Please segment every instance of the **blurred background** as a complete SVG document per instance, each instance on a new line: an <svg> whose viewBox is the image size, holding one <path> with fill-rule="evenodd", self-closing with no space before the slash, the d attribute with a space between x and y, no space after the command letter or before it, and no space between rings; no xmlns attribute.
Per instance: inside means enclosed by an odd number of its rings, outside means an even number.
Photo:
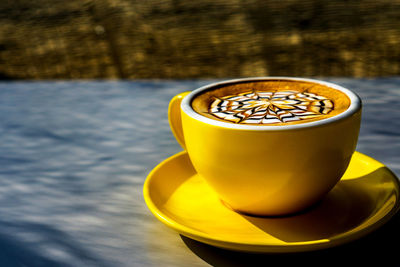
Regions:
<svg viewBox="0 0 400 267"><path fill-rule="evenodd" d="M169 79L212 78L273 75L302 76L340 76L363 77L392 76L400 74L400 0L365 0L359 1L337 0L211 0L186 1L182 0L34 0L2 0L0 4L0 79L142 79L165 78Z"/></svg>

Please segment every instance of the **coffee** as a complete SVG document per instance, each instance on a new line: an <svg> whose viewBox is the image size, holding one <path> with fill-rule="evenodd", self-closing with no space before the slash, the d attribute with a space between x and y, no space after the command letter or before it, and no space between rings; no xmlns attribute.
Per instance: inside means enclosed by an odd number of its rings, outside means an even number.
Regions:
<svg viewBox="0 0 400 267"><path fill-rule="evenodd" d="M191 104L193 109L198 113L209 118L230 123L254 125L286 125L303 123L325 119L339 114L345 111L350 105L350 99L342 92L331 87L317 83L305 81L300 81L278 80L258 81L244 82L227 85L223 85L203 92L195 97Z"/></svg>

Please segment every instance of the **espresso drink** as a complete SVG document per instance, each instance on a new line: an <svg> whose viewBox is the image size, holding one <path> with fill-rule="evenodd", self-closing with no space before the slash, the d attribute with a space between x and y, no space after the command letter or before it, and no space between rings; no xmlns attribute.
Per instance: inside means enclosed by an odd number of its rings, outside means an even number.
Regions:
<svg viewBox="0 0 400 267"><path fill-rule="evenodd" d="M286 125L303 123L325 119L341 113L347 109L350 104L350 100L345 94L340 91L330 87L316 83L301 81L273 80L261 81L243 82L222 86L208 90L195 97L192 103L192 108L198 113L202 115L215 120L238 124L257 125Z"/></svg>

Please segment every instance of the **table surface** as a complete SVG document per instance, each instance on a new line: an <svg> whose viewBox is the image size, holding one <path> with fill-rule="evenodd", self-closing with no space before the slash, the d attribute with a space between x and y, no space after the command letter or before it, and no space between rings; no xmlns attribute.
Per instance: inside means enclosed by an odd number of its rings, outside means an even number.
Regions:
<svg viewBox="0 0 400 267"><path fill-rule="evenodd" d="M160 161L182 150L170 131L167 119L168 102L176 93L191 90L214 80L197 80L193 81L66 81L44 82L0 82L0 199L0 266L209 266L243 266L258 262L286 264L321 263L321 259L329 259L330 264L346 262L359 265L376 260L380 262L399 262L392 240L400 238L400 220L398 215L383 227L362 239L339 247L321 251L286 255L250 254L228 251L212 247L181 236L157 221L147 208L143 200L142 187L147 175ZM366 79L330 78L325 80L337 83L353 90L359 94L364 104L361 130L357 150L385 163L396 175L400 177L400 78Z"/></svg>

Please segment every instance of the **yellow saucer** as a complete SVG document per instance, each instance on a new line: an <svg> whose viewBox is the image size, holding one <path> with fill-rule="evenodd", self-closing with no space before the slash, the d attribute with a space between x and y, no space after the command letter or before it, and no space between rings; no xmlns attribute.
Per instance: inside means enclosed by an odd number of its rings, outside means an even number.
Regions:
<svg viewBox="0 0 400 267"><path fill-rule="evenodd" d="M167 159L154 168L148 176L144 186L144 196L146 203L153 214L162 222L185 236L204 243L228 249L251 252L293 252L315 250L334 246L354 240L369 233L381 226L393 216L399 208L399 182L395 175L381 163L361 153L355 152L347 171L335 188L319 203L302 213L285 217L260 217L248 216L234 212L223 204L203 179L199 177L194 169L186 152L181 152Z"/></svg>

